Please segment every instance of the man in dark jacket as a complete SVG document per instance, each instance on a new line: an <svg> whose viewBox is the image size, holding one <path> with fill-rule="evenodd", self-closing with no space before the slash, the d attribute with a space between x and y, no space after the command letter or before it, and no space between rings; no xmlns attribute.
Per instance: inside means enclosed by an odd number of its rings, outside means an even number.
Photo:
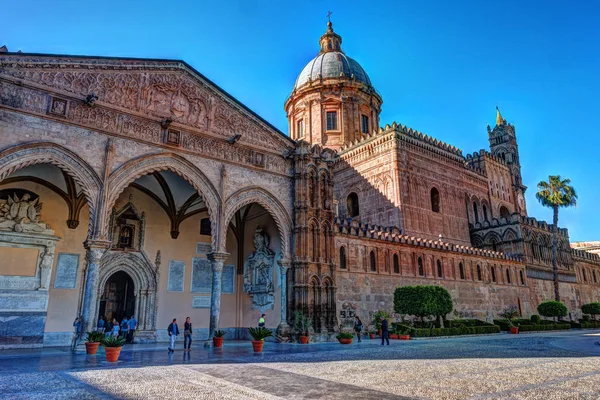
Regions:
<svg viewBox="0 0 600 400"><path fill-rule="evenodd" d="M382 339L381 343L382 347L384 345L384 341L386 341L388 346L389 346L389 337L388 322L383 315L382 317L381 315L381 339Z"/></svg>
<svg viewBox="0 0 600 400"><path fill-rule="evenodd" d="M168 328L168 332L170 339L170 347L168 348L169 352L174 352L174 348L176 337L180 333L178 328L176 319L174 318L171 324L169 324Z"/></svg>

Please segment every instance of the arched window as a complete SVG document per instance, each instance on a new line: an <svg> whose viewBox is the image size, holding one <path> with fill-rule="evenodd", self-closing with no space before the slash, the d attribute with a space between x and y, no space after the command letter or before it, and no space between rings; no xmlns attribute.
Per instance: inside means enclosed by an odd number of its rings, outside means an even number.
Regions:
<svg viewBox="0 0 600 400"><path fill-rule="evenodd" d="M495 282L496 282L496 278L495 269L494 267L491 267L491 273L492 281Z"/></svg>
<svg viewBox="0 0 600 400"><path fill-rule="evenodd" d="M372 250L370 253L370 268L372 272L376 272L377 270L376 262L376 258L374 253Z"/></svg>
<svg viewBox="0 0 600 400"><path fill-rule="evenodd" d="M503 205L500 209L500 216L503 218L510 218L510 213L508 209L504 206Z"/></svg>
<svg viewBox="0 0 600 400"><path fill-rule="evenodd" d="M594 283L597 283L597 278L596 273L597 272L593 271L592 270L593 278Z"/></svg>
<svg viewBox="0 0 600 400"><path fill-rule="evenodd" d="M507 284L510 284L511 282L511 278L510 271L507 267L506 272Z"/></svg>
<svg viewBox="0 0 600 400"><path fill-rule="evenodd" d="M400 271L399 266L399 262L398 255L396 254L394 254L393 259L393 269L394 273L399 273Z"/></svg>
<svg viewBox="0 0 600 400"><path fill-rule="evenodd" d="M459 269L460 279L465 279L464 268L462 263L459 263Z"/></svg>
<svg viewBox="0 0 600 400"><path fill-rule="evenodd" d="M440 260L437 260L437 273L440 278L443 276L443 272L442 265Z"/></svg>
<svg viewBox="0 0 600 400"><path fill-rule="evenodd" d="M473 210L475 218L475 223L479 223L479 218L477 202L476 204L474 201L473 206Z"/></svg>
<svg viewBox="0 0 600 400"><path fill-rule="evenodd" d="M340 247L340 268L342 269L346 269L346 260L345 247Z"/></svg>
<svg viewBox="0 0 600 400"><path fill-rule="evenodd" d="M480 265L477 265L477 276L479 281L482 281L482 274Z"/></svg>
<svg viewBox="0 0 600 400"><path fill-rule="evenodd" d="M347 200L347 211L349 216L351 217L355 217L359 215L359 204L358 197L356 193L353 192L348 195Z"/></svg>
<svg viewBox="0 0 600 400"><path fill-rule="evenodd" d="M484 204L482 207L484 219L484 221L489 221L488 217L488 213L487 208Z"/></svg>
<svg viewBox="0 0 600 400"><path fill-rule="evenodd" d="M440 212L440 197L439 192L435 187L433 188L432 188L430 193L431 203L431 207L433 212Z"/></svg>
<svg viewBox="0 0 600 400"><path fill-rule="evenodd" d="M586 271L585 269L582 269L583 276L584 282L587 282L587 278Z"/></svg>
<svg viewBox="0 0 600 400"><path fill-rule="evenodd" d="M420 276L424 276L424 271L422 258L420 257L419 256L417 261L418 265L418 273Z"/></svg>
<svg viewBox="0 0 600 400"><path fill-rule="evenodd" d="M519 272L520 277L521 285L525 285L524 277L523 272L521 269Z"/></svg>

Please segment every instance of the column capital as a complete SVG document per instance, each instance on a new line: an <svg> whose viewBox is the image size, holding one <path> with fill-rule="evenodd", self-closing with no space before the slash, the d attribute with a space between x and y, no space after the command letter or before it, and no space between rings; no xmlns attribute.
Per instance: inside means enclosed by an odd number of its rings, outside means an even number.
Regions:
<svg viewBox="0 0 600 400"><path fill-rule="evenodd" d="M222 252L212 252L207 254L207 258L212 262L217 262L219 261L224 262L230 255L230 253Z"/></svg>
<svg viewBox="0 0 600 400"><path fill-rule="evenodd" d="M279 259L277 262L279 266L282 273L286 273L289 269L290 267L291 261L287 259Z"/></svg>
<svg viewBox="0 0 600 400"><path fill-rule="evenodd" d="M87 239L83 244L84 244L84 248L87 250L106 250L110 247L111 243L110 241L100 240L91 239Z"/></svg>

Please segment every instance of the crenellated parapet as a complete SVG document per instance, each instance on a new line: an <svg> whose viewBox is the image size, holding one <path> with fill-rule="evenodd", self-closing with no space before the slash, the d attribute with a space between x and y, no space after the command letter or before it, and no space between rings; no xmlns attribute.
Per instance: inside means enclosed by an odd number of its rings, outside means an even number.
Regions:
<svg viewBox="0 0 600 400"><path fill-rule="evenodd" d="M573 249L572 250L572 256L574 261L592 263L598 266L600 266L600 255L583 250Z"/></svg>
<svg viewBox="0 0 600 400"><path fill-rule="evenodd" d="M522 262L523 258L518 255L507 254L500 252L475 248L468 246L458 245L441 241L436 241L419 238L413 236L403 235L401 230L396 227L384 227L370 224L350 219L345 219L335 218L335 225L336 233L372 240L379 240L420 247L445 251L460 254L466 254L518 262Z"/></svg>

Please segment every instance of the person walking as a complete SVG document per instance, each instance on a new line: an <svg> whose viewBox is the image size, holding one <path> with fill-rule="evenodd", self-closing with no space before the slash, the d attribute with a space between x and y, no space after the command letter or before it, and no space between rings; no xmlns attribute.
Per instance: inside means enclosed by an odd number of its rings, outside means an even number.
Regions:
<svg viewBox="0 0 600 400"><path fill-rule="evenodd" d="M112 334L114 337L118 337L119 336L120 326L116 318L113 318L112 323Z"/></svg>
<svg viewBox="0 0 600 400"><path fill-rule="evenodd" d="M358 342L361 342L361 332L363 328L363 326L362 322L358 316L355 316L354 330L356 333L358 340Z"/></svg>
<svg viewBox="0 0 600 400"><path fill-rule="evenodd" d="M259 319L258 323L258 327L265 327L265 318L266 314L262 314L260 318Z"/></svg>
<svg viewBox="0 0 600 400"><path fill-rule="evenodd" d="M168 328L168 332L170 339L170 346L168 349L170 353L174 352L174 348L175 344L176 336L179 335L179 331L176 318L174 318L171 324L169 324Z"/></svg>
<svg viewBox="0 0 600 400"><path fill-rule="evenodd" d="M188 353L191 349L192 337L193 332L192 329L192 325L190 317L187 317L185 322L184 325L184 351L188 351Z"/></svg>
<svg viewBox="0 0 600 400"><path fill-rule="evenodd" d="M121 334L123 338L123 339L127 339L129 330L128 320L126 316L125 316L121 322Z"/></svg>
<svg viewBox="0 0 600 400"><path fill-rule="evenodd" d="M381 316L381 339L382 339L381 343L382 347L384 345L384 341L387 342L388 347L390 345L389 340L389 334L388 323L387 318L386 320L384 316Z"/></svg>
<svg viewBox="0 0 600 400"><path fill-rule="evenodd" d="M137 327L137 321L132 314L128 322L129 333L128 340L127 338L128 343L133 343L134 341L134 334Z"/></svg>
<svg viewBox="0 0 600 400"><path fill-rule="evenodd" d="M73 323L74 330L71 347L72 347L72 352L75 352L81 333L82 326L80 317L76 317Z"/></svg>

